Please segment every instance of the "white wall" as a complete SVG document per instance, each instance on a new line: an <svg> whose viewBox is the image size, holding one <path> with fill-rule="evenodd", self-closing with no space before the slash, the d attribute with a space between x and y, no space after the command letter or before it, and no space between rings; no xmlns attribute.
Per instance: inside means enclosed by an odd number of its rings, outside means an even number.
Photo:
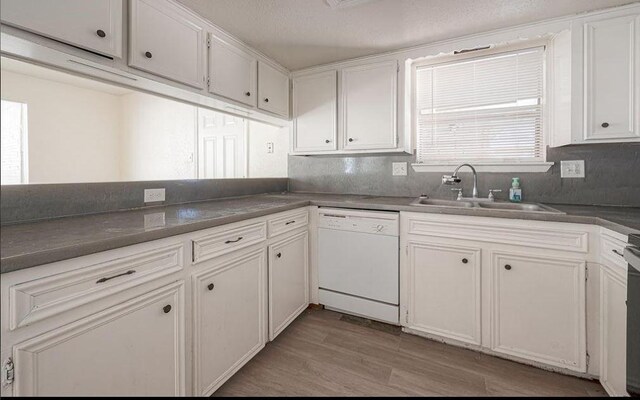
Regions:
<svg viewBox="0 0 640 400"><path fill-rule="evenodd" d="M191 179L197 178L196 172L195 157L197 126L197 107L155 96L136 92L121 96L122 123L121 142L121 177L124 181L147 180Z"/></svg>
<svg viewBox="0 0 640 400"><path fill-rule="evenodd" d="M289 127L277 127L254 121L249 121L248 136L248 178L278 177L287 177L288 172L287 168L289 144ZM267 153L267 143L274 143L274 153Z"/></svg>
<svg viewBox="0 0 640 400"><path fill-rule="evenodd" d="M115 95L2 70L1 75L0 96L4 99L28 104L28 183L67 183L116 181L120 180L119 160L120 102L119 96Z"/></svg>

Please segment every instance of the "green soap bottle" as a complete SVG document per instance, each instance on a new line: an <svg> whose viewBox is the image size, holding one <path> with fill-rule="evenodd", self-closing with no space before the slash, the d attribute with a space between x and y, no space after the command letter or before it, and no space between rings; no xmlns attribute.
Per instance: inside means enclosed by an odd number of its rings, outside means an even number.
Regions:
<svg viewBox="0 0 640 400"><path fill-rule="evenodd" d="M522 190L520 187L520 180L518 177L514 177L513 179L512 177L512 186L509 191L509 200L512 202L521 202L522 200Z"/></svg>

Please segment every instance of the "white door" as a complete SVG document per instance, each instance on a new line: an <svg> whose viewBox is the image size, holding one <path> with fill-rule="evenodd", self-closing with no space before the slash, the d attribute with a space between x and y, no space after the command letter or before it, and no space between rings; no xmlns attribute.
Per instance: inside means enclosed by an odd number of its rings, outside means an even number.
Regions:
<svg viewBox="0 0 640 400"><path fill-rule="evenodd" d="M293 152L308 152L337 150L337 70L332 70L326 72L294 78L293 83L293 111L294 125Z"/></svg>
<svg viewBox="0 0 640 400"><path fill-rule="evenodd" d="M130 54L129 65L172 80L198 88L203 88L205 79L204 69L205 39L203 28L183 10L166 0L131 0L130 5Z"/></svg>
<svg viewBox="0 0 640 400"><path fill-rule="evenodd" d="M245 151L245 141L246 121L241 118L205 109L198 108L198 178L203 179L230 178L246 178Z"/></svg>
<svg viewBox="0 0 640 400"><path fill-rule="evenodd" d="M122 58L122 34L123 4L121 0L2 0L0 15L2 22L11 25L105 55Z"/></svg>
<svg viewBox="0 0 640 400"><path fill-rule="evenodd" d="M586 372L585 293L585 262L581 260L559 259L535 255L496 252L492 254L491 277L491 347L494 351L580 372Z"/></svg>
<svg viewBox="0 0 640 400"><path fill-rule="evenodd" d="M640 16L632 15L617 18L585 23L585 104L586 122L584 139L588 141L619 139L627 139L640 140Z"/></svg>
<svg viewBox="0 0 640 400"><path fill-rule="evenodd" d="M626 300L627 294L626 279L611 270L616 267L602 265L600 275L600 333L601 337L600 382L611 396L627 396L626 385L626 358L627 328L626 324L627 314Z"/></svg>
<svg viewBox="0 0 640 400"><path fill-rule="evenodd" d="M269 246L269 337L271 341L294 320L300 313L306 309L309 303L308 272L308 233L306 232L297 233Z"/></svg>
<svg viewBox="0 0 640 400"><path fill-rule="evenodd" d="M481 249L425 243L411 241L408 243L409 279L410 283L408 313L408 324L410 328L472 344L481 344Z"/></svg>
<svg viewBox="0 0 640 400"><path fill-rule="evenodd" d="M224 261L214 261L208 269L193 276L194 310L194 396L209 396L265 345L266 324L266 275L266 254L263 248L237 251L230 260L227 256Z"/></svg>
<svg viewBox="0 0 640 400"><path fill-rule="evenodd" d="M274 113L287 118L289 114L289 80L288 76L267 64L259 60L258 65L258 106L260 109Z"/></svg>
<svg viewBox="0 0 640 400"><path fill-rule="evenodd" d="M256 88L257 74L257 60L253 56L215 36L210 34L209 38L210 42L209 53L209 92L255 107L257 96Z"/></svg>
<svg viewBox="0 0 640 400"><path fill-rule="evenodd" d="M183 282L181 281L143 295L22 343L14 346L14 357L16 370L14 396L185 396L185 368L184 305Z"/></svg>
<svg viewBox="0 0 640 400"><path fill-rule="evenodd" d="M346 68L342 70L341 91L341 119L343 142L343 149L348 150L362 150L391 149L396 148L397 80L397 62L392 60L387 62L377 63Z"/></svg>

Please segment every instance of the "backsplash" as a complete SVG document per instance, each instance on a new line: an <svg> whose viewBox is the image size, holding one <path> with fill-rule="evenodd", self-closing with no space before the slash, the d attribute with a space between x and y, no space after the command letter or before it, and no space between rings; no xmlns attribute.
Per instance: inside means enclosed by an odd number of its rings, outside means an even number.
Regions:
<svg viewBox="0 0 640 400"><path fill-rule="evenodd" d="M260 179L228 179L180 180L124 182L65 184L3 185L0 192L1 225L23 221L130 209L144 207L144 189L166 188L166 200L162 205L167 205L229 197L287 191L287 178L262 178Z"/></svg>
<svg viewBox="0 0 640 400"><path fill-rule="evenodd" d="M481 197L486 197L489 189L503 189L495 197L500 200L507 199L512 176L521 177L524 201L563 204L600 205L640 206L640 144L595 144L548 148L547 160L555 163L547 173L478 173L478 189ZM407 176L392 176L392 162L413 162L416 156L390 155L366 156L289 156L289 191L398 196L418 196L424 192L434 198L455 199L455 193L441 183L442 172L417 173L409 166ZM585 179L560 179L560 160L585 160ZM472 174L466 167L460 170L465 195L470 195L472 188Z"/></svg>

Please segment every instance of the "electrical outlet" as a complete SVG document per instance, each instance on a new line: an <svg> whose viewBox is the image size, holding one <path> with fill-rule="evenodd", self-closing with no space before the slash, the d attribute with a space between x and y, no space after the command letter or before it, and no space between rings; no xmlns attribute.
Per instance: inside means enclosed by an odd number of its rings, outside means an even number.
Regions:
<svg viewBox="0 0 640 400"><path fill-rule="evenodd" d="M407 163L405 162L393 162L392 165L392 172L393 176L406 176L407 174Z"/></svg>
<svg viewBox="0 0 640 400"><path fill-rule="evenodd" d="M164 202L165 200L165 191L164 187L159 189L145 189L144 192L144 202L146 203L159 202Z"/></svg>
<svg viewBox="0 0 640 400"><path fill-rule="evenodd" d="M165 215L164 211L159 213L155 213L149 214L144 215L144 225L145 229L153 228L157 227L161 227L165 226Z"/></svg>
<svg viewBox="0 0 640 400"><path fill-rule="evenodd" d="M267 153L273 153L274 151L274 143L272 142L267 142Z"/></svg>
<svg viewBox="0 0 640 400"><path fill-rule="evenodd" d="M584 160L570 160L566 161L561 161L561 178L584 178L585 176Z"/></svg>

